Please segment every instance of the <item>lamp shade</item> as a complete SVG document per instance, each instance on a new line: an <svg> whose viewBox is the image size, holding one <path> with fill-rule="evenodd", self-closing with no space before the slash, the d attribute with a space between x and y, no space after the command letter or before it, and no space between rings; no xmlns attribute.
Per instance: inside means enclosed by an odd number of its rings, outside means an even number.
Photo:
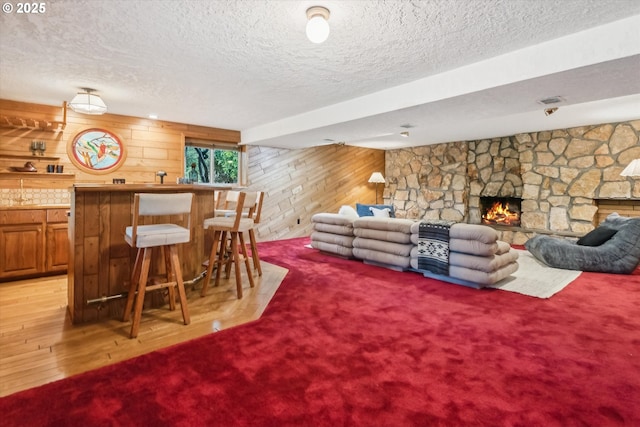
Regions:
<svg viewBox="0 0 640 427"><path fill-rule="evenodd" d="M107 107L103 101L98 95L92 94L90 89L84 89L85 91L77 94L68 104L73 111L84 114L95 115L100 115L106 113Z"/></svg>
<svg viewBox="0 0 640 427"><path fill-rule="evenodd" d="M322 43L328 38L330 31L329 25L327 21L329 17L329 10L323 7L316 6L308 9L307 12L308 21L306 27L306 35L310 41L317 44Z"/></svg>
<svg viewBox="0 0 640 427"><path fill-rule="evenodd" d="M368 181L370 183L385 183L385 179L381 173L379 172L373 172L371 176Z"/></svg>
<svg viewBox="0 0 640 427"><path fill-rule="evenodd" d="M635 159L624 169L620 175L623 176L640 176L640 159Z"/></svg>

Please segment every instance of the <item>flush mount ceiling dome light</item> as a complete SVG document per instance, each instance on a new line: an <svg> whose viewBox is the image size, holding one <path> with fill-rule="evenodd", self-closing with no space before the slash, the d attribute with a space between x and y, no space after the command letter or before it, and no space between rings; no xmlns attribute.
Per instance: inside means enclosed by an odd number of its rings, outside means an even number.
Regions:
<svg viewBox="0 0 640 427"><path fill-rule="evenodd" d="M84 114L99 115L106 113L107 107L100 97L101 96L91 93L96 91L94 89L86 88L81 88L82 92L77 93L76 95L68 105L73 111Z"/></svg>
<svg viewBox="0 0 640 427"><path fill-rule="evenodd" d="M308 21L306 27L306 35L311 42L319 44L323 42L328 38L330 31L328 21L330 14L329 10L327 8L319 6L314 6L306 10Z"/></svg>

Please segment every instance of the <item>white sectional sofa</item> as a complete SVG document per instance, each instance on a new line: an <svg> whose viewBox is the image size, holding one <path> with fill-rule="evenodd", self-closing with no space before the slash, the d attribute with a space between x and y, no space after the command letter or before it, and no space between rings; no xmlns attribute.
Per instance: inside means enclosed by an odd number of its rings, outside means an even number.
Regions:
<svg viewBox="0 0 640 427"><path fill-rule="evenodd" d="M311 235L311 246L321 251L347 258L360 259L367 263L403 271L414 271L433 278L467 286L478 288L494 284L516 272L518 268L518 254L509 244L498 240L498 234L493 228L483 225L458 223L448 226L448 252L446 274L438 273L423 268L425 264L421 263L419 251L420 238L419 229L421 221L397 218L368 216L360 217L352 209L336 213L317 213L312 218L314 231Z"/></svg>

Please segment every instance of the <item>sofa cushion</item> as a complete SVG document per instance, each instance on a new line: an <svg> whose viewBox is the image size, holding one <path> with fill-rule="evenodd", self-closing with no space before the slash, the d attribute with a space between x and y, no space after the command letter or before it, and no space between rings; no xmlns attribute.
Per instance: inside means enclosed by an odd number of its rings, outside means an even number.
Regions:
<svg viewBox="0 0 640 427"><path fill-rule="evenodd" d="M488 244L494 243L498 240L499 236L496 230L488 226L478 224L456 223L450 226L449 235L450 239L460 239L477 241ZM420 222L415 222L411 228L411 233L417 236L419 232L419 228Z"/></svg>
<svg viewBox="0 0 640 427"><path fill-rule="evenodd" d="M314 223L313 228L315 231L335 234L348 236L352 236L354 235L353 231L355 230L349 225L340 225L324 223Z"/></svg>
<svg viewBox="0 0 640 427"><path fill-rule="evenodd" d="M356 220L359 216L356 210L352 207L348 205L342 205L338 213L339 214L347 217L352 220Z"/></svg>
<svg viewBox="0 0 640 427"><path fill-rule="evenodd" d="M321 232L316 231L312 233L310 237L312 242L317 241L339 245L346 247L353 247L354 236L341 235L337 234Z"/></svg>
<svg viewBox="0 0 640 427"><path fill-rule="evenodd" d="M484 256L496 255L501 249L503 252L508 250L504 246L500 246L497 242L489 244L478 241L462 239L450 239L449 244L449 250L453 252L458 252ZM411 234L411 242L417 245L419 239L418 234Z"/></svg>
<svg viewBox="0 0 640 427"><path fill-rule="evenodd" d="M354 235L363 238L375 240L378 240L382 242L389 242L405 244L411 244L411 235L405 233L393 231L380 230L356 227L353 231Z"/></svg>
<svg viewBox="0 0 640 427"><path fill-rule="evenodd" d="M336 213L317 213L312 216L311 221L315 223L322 223L340 225L352 227L353 220L347 216Z"/></svg>
<svg viewBox="0 0 640 427"><path fill-rule="evenodd" d="M459 266L451 266L449 271L450 277L483 285L492 285L509 276L517 271L519 267L518 262L514 262L491 272L486 272L482 271Z"/></svg>
<svg viewBox="0 0 640 427"><path fill-rule="evenodd" d="M338 255L342 257L349 258L354 258L353 251L352 247L347 247L337 244L330 243L321 241L313 241L312 239L311 244L312 247L321 251Z"/></svg>
<svg viewBox="0 0 640 427"><path fill-rule="evenodd" d="M486 256L479 256L454 252L451 252L449 262L451 266L459 266L490 273L499 269L518 260L518 252L514 250L500 255Z"/></svg>
<svg viewBox="0 0 640 427"><path fill-rule="evenodd" d="M356 248L368 249L400 256L409 257L412 249L414 245L410 243L405 244L366 238L356 237L353 241L353 247Z"/></svg>
<svg viewBox="0 0 640 427"><path fill-rule="evenodd" d="M411 260L409 256L402 256L378 251L364 248L353 247L353 255L360 259L380 264L384 266L391 266L404 268L408 268Z"/></svg>
<svg viewBox="0 0 640 427"><path fill-rule="evenodd" d="M373 216L373 212L369 209L372 207L378 209L385 209L385 208L389 209L389 217L395 217L395 213L394 209L392 205L374 204L364 204L356 203L356 211L360 217Z"/></svg>
<svg viewBox="0 0 640 427"><path fill-rule="evenodd" d="M378 230L391 231L403 233L410 235L411 233L411 227L414 223L413 220L397 218L378 218L371 216L366 217L362 217L354 221L353 224L354 228L371 229Z"/></svg>
<svg viewBox="0 0 640 427"><path fill-rule="evenodd" d="M510 244L504 241L500 241L500 240L496 242L498 247L496 253L496 255L498 255L506 253L510 251L512 249L511 248Z"/></svg>
<svg viewBox="0 0 640 427"><path fill-rule="evenodd" d="M477 224L457 223L452 225L450 231L450 238L464 239L478 241L488 244L494 243L498 240L499 236L496 230L488 226Z"/></svg>
<svg viewBox="0 0 640 427"><path fill-rule="evenodd" d="M591 231L579 239L578 239L576 243L583 246L599 246L609 240L612 236L619 231L605 226L600 226Z"/></svg>

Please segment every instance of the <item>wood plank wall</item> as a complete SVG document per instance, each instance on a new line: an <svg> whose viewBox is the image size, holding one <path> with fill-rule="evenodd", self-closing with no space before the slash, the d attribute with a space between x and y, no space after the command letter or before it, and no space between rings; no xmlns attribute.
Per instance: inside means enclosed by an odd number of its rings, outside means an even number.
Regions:
<svg viewBox="0 0 640 427"><path fill-rule="evenodd" d="M616 212L621 216L630 217L640 217L640 200L626 200L604 199L596 199L596 204L598 208L596 220L596 225L602 223L609 214Z"/></svg>
<svg viewBox="0 0 640 427"><path fill-rule="evenodd" d="M229 130L109 114L94 116L77 114L68 108L64 130L44 131L28 127L10 126L0 121L0 171L6 171L9 166L23 166L24 160L2 159L2 155L31 156L30 147L32 140L44 140L47 145L45 156L60 157L55 163L63 165L65 173L76 174L71 182L84 183L111 183L113 178L124 178L129 183L160 183L155 174L158 169L169 173L164 182L174 182L182 173L185 136L228 142L240 142L240 131ZM385 170L385 151L337 145L295 150L254 146L247 146L249 166L248 170L249 188L266 192L261 223L258 228L257 238L261 241L307 236L311 233L311 216L318 212L337 212L343 203L355 206L356 202L375 203L375 186L367 182L372 172ZM67 146L80 131L96 127L106 129L119 134L128 152L123 166L113 173L96 175L81 171L68 159ZM0 118L28 118L32 120L64 120L62 106L48 106L0 99ZM69 180L40 180L25 181L25 188L67 188L70 184ZM51 160L34 160L38 170L44 170ZM379 198L381 202L383 186L379 186Z"/></svg>
<svg viewBox="0 0 640 427"><path fill-rule="evenodd" d="M378 171L384 174L385 158L384 151L339 145L328 145L319 147L295 150L281 149L255 146L248 149L250 189L266 191L262 214L264 219L258 227L257 239L261 241L306 236L311 234L311 217L317 212L337 212L342 205L350 205L354 207L356 203L375 203L375 185L367 182L373 172ZM378 199L382 202L382 186L380 186Z"/></svg>
<svg viewBox="0 0 640 427"><path fill-rule="evenodd" d="M4 120L0 122L0 170L5 170L9 166L23 166L24 160L2 159L2 155L31 156L30 147L32 140L44 141L47 146L45 157L59 157L59 161L39 160L37 155L31 157L39 171L46 171L46 164L53 163L64 165L64 172L75 174L75 182L88 183L111 183L113 178L124 178L129 183L160 183L155 171L164 170L168 174L164 181L176 183L176 178L183 175L184 136L228 142L240 142L240 132L231 130L198 126L111 114L96 116L78 114L67 108L66 115L66 126L62 129L54 131L43 131L32 127L8 126ZM120 136L126 151L125 163L117 170L106 174L92 174L79 169L70 161L67 152L67 147L78 133L89 128L104 128ZM0 100L0 118L12 120L21 118L38 121L54 120L63 121L64 115L62 104L58 107L5 100Z"/></svg>

